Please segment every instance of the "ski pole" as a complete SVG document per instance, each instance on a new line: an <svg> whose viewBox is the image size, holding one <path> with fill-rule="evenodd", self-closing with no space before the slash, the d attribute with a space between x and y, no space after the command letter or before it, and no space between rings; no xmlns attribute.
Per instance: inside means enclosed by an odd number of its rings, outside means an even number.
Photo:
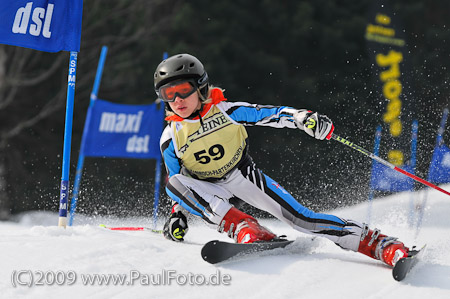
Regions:
<svg viewBox="0 0 450 299"><path fill-rule="evenodd" d="M377 156L363 148L335 134L331 134L331 139L333 139L356 150L365 155L386 166L407 176L425 185L435 189L450 196L450 192L447 191L427 181L408 172L404 170Z"/></svg>

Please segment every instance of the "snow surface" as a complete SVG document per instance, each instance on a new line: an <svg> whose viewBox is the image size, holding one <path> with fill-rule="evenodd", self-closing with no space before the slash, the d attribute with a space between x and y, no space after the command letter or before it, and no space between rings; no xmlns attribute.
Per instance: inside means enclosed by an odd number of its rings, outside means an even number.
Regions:
<svg viewBox="0 0 450 299"><path fill-rule="evenodd" d="M297 241L285 250L279 249L252 257L218 265L211 265L203 261L200 255L201 245L212 239L229 240L226 236L217 232L201 222L192 224L184 244L167 241L161 235L146 231L113 231L102 228L98 224L117 226L150 226L150 220L140 218L124 219L76 217L75 226L64 229L56 226L58 217L56 213L42 212L30 212L19 216L16 222L0 222L0 250L2 258L0 270L0 298L128 298L209 298L359 298L450 298L450 197L436 191L429 191L423 226L416 239L416 226L408 223L408 214L411 204L411 194L406 193L375 200L372 206L371 227L377 226L383 233L399 237L409 246L427 244L427 250L423 260L403 282L396 282L392 277L391 270L379 262L357 253L342 250L331 242L322 238L312 240L310 236L298 232L276 220L267 219L260 221L278 234L284 234ZM141 275L133 284L115 285L84 285L81 277L90 274L132 275ZM368 202L360 205L330 212L342 217L363 221L368 221ZM76 274L77 280L70 285L37 285L25 286L18 283L29 283L32 275L35 282L44 283L39 278L45 272L49 283L58 271L61 283L63 275ZM157 277L165 274L172 277L168 285L168 279L159 285L155 285ZM417 203L423 198L424 190L413 195ZM214 285L205 285L201 281L209 281L211 274ZM442 187L450 191L450 185ZM222 284L217 284L219 277Z"/></svg>

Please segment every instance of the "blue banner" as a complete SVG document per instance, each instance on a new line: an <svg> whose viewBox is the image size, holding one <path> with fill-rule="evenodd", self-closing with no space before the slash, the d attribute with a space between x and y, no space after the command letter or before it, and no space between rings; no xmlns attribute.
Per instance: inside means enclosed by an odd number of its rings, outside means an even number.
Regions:
<svg viewBox="0 0 450 299"><path fill-rule="evenodd" d="M23 0L2 0L0 3L0 43L24 47L47 52L72 51L79 52L80 47L81 31L83 0L35 0L31 1Z"/></svg>
<svg viewBox="0 0 450 299"><path fill-rule="evenodd" d="M436 147L433 154L431 163L429 171L428 180L435 183L450 183L450 148L443 144Z"/></svg>
<svg viewBox="0 0 450 299"><path fill-rule="evenodd" d="M412 191L414 187L414 180L403 174L383 165L382 163L374 162L372 170L371 186L374 190L394 192L408 191ZM407 165L403 165L402 169L410 173L414 174L414 167Z"/></svg>
<svg viewBox="0 0 450 299"><path fill-rule="evenodd" d="M87 115L88 120L84 129L85 141L81 148L82 154L93 157L111 157L130 158L157 159L161 156L159 146L159 140L163 129L164 113L164 105L153 104L147 105L135 105L117 104L102 100L96 100L94 104L89 108Z"/></svg>

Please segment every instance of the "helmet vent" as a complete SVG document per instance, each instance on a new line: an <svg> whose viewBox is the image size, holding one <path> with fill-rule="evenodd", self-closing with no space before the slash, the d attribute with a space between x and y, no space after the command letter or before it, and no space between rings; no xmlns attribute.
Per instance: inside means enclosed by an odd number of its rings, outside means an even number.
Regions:
<svg viewBox="0 0 450 299"><path fill-rule="evenodd" d="M190 63L189 67L192 68L196 65L195 64L193 61L192 63Z"/></svg>
<svg viewBox="0 0 450 299"><path fill-rule="evenodd" d="M180 70L184 69L184 65L182 65L175 70L177 71L182 71Z"/></svg>

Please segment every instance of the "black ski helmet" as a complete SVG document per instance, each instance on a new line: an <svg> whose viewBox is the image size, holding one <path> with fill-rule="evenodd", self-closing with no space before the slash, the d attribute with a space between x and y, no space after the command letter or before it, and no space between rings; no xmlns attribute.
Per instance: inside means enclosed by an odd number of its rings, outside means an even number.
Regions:
<svg viewBox="0 0 450 299"><path fill-rule="evenodd" d="M201 62L194 56L187 54L177 54L162 61L158 66L154 74L154 85L155 91L159 98L159 88L168 83L180 79L194 79L198 89L203 97L202 101L207 98L209 88L208 81L208 76Z"/></svg>

